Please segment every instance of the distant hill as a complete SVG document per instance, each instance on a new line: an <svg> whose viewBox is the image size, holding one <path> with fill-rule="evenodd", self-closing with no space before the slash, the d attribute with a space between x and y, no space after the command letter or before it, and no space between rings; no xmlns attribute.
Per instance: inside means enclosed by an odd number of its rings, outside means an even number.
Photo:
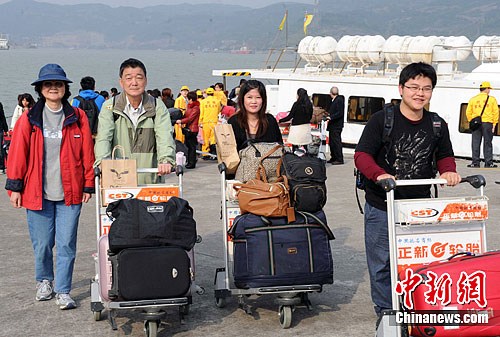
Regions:
<svg viewBox="0 0 500 337"><path fill-rule="evenodd" d="M303 28L304 13L316 14L308 30L308 35L330 35L337 39L344 35L382 35L386 38L391 35L464 35L473 40L482 35L500 35L500 24L498 20L500 1L496 0L377 0L351 0L321 1L317 7L308 4L288 3L275 4L264 8L254 9L248 7L216 4L202 5L179 4L175 5L163 5L143 8L123 7L115 8L99 4L71 5L60 5L37 2L30 0L14 0L0 6L0 33L9 34L12 47L24 47L35 44L41 47L165 49L192 50L232 50L245 46L253 50L264 50L285 45L285 31L279 32L278 27L286 8L288 12L288 46L295 46L304 37Z"/></svg>

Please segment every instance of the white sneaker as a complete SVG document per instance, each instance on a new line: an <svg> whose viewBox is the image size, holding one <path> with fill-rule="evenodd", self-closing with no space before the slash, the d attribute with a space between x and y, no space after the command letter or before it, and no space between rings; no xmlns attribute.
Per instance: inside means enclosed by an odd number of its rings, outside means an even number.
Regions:
<svg viewBox="0 0 500 337"><path fill-rule="evenodd" d="M53 291L52 284L51 282L47 280L43 280L42 282L38 282L36 287L37 289L36 295L36 299L37 301L41 301L50 300L51 299L53 295Z"/></svg>
<svg viewBox="0 0 500 337"><path fill-rule="evenodd" d="M56 303L62 311L63 310L76 308L76 304L74 300L71 298L69 294L57 294L56 297Z"/></svg>

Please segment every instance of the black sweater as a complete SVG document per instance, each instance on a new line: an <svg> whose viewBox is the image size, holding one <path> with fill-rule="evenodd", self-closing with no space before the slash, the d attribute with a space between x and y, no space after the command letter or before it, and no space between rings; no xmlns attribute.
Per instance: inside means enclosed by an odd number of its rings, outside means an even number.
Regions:
<svg viewBox="0 0 500 337"><path fill-rule="evenodd" d="M298 125L309 124L311 120L313 112L312 104L307 107L305 107L297 102L296 101L293 105L291 110L289 114L285 117L281 119L280 118L280 123L286 122L292 119L292 125Z"/></svg>
<svg viewBox="0 0 500 337"><path fill-rule="evenodd" d="M280 129L276 120L271 114L265 114L269 125L267 130L265 134L261 137L254 140L257 142L277 142L283 145L283 141ZM237 145L237 150L239 151L247 146L246 142L247 138L246 130L240 127L237 120L237 113L228 119L228 124L232 125Z"/></svg>

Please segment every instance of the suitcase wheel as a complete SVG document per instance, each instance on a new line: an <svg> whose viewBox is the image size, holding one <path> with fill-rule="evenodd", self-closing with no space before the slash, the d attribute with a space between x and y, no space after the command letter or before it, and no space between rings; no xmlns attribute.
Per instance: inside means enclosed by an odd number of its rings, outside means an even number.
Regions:
<svg viewBox="0 0 500 337"><path fill-rule="evenodd" d="M287 329L291 326L292 318L292 307L283 305L284 306L280 306L279 311L279 319L281 328L286 329Z"/></svg>

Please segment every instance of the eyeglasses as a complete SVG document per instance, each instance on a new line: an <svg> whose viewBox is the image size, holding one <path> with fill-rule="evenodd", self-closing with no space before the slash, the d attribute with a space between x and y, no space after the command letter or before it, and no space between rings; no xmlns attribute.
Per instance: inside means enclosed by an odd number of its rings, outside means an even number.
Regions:
<svg viewBox="0 0 500 337"><path fill-rule="evenodd" d="M44 87L49 88L54 87L58 88L62 88L64 86L64 82L60 81L44 81L43 84Z"/></svg>
<svg viewBox="0 0 500 337"><path fill-rule="evenodd" d="M416 86L408 86L404 85L404 87L410 90L411 92L416 93L420 91L420 90L424 93L430 93L433 91L433 87L429 86L422 87Z"/></svg>

